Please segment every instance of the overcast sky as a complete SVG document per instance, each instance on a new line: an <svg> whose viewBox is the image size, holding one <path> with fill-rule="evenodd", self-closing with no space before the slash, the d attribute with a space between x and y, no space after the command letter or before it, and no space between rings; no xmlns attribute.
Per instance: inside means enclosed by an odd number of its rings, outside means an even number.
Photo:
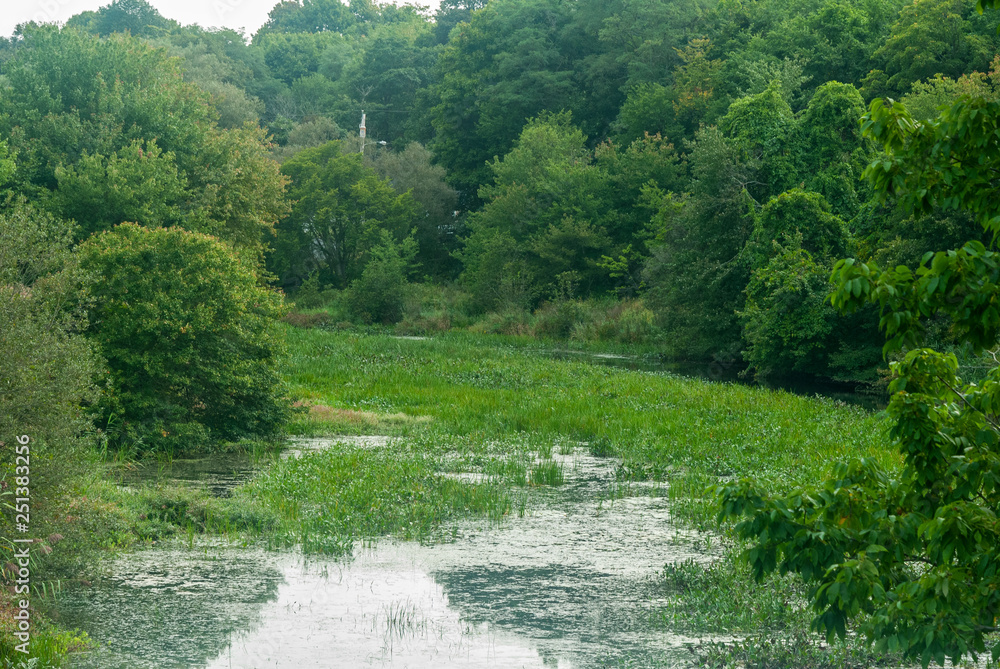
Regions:
<svg viewBox="0 0 1000 669"><path fill-rule="evenodd" d="M146 0L164 16L186 25L195 23L205 27L225 27L237 29L243 28L249 37L266 21L268 12L279 0ZM40 22L64 22L73 15L109 4L111 0L0 0L4 6L0 9L0 36L11 36L17 24L32 20ZM437 6L439 0L423 0L417 4Z"/></svg>

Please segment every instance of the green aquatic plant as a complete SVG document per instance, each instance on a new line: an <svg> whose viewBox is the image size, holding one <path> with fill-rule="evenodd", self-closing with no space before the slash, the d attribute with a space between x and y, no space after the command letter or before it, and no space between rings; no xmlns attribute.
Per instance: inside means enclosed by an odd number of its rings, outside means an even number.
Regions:
<svg viewBox="0 0 1000 669"><path fill-rule="evenodd" d="M530 471L529 480L532 485L536 485L558 486L564 484L564 477L563 466L557 462L549 460L533 466Z"/></svg>

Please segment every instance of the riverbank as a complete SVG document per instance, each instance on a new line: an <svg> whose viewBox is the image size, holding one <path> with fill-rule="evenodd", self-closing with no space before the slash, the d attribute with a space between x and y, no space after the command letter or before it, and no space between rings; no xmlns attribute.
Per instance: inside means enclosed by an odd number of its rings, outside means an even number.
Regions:
<svg viewBox="0 0 1000 669"><path fill-rule="evenodd" d="M594 512L631 499L662 498L689 549L714 556L708 564L681 562L660 570L654 579L659 605L644 612L643 628L677 632L679 620L687 621L690 636L739 639L743 650L730 643L698 651L712 662L763 653L781 653L780 642L807 633L810 614L801 608L800 587L791 579L756 585L735 556L739 548L716 523L714 501L704 491L716 482L749 474L773 492L821 479L837 460L863 456L875 458L890 470L898 466L899 456L888 444L885 422L870 412L838 402L646 371L596 365L582 356L559 358L526 339L450 332L426 339L400 338L388 334L289 328L285 377L304 410L288 429L298 436L370 434L392 436L391 442L333 441L322 447L301 449L295 457L259 453L248 482L229 489L225 498L170 481L168 463L148 477L125 488L103 483L92 489L118 520L122 546L193 546L222 541L225 545L297 550L346 560L361 540L464 541L452 531L468 519L488 527L517 527L540 512L547 491L556 491L576 474L566 469L570 453L607 463L607 477L592 504ZM842 645L829 649L813 644L811 653L786 666L817 666L816 661L868 662L870 656Z"/></svg>

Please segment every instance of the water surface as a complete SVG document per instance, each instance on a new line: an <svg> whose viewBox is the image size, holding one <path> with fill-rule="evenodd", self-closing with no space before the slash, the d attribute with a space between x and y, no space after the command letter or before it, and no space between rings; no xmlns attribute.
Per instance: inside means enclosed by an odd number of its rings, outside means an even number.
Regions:
<svg viewBox="0 0 1000 669"><path fill-rule="evenodd" d="M348 560L307 557L295 552L221 546L151 549L117 559L95 587L65 595L59 608L63 624L83 628L106 647L79 661L79 667L110 669L268 667L295 669L327 667L541 667L558 668L686 666L692 658L685 645L697 639L666 632L650 621L663 598L657 575L667 563L688 559L709 560L713 557L692 547L692 534L673 524L664 490L656 484L638 484L629 497L610 499L617 460L596 458L579 448L572 455L556 456L565 468L565 486L534 489L527 514L492 526L484 521L463 522L447 540L424 544L383 539L372 545L358 544Z"/></svg>

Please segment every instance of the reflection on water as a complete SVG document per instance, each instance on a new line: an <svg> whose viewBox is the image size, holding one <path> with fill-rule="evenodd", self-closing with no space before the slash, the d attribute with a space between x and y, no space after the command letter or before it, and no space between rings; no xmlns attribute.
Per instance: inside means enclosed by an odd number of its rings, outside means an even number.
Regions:
<svg viewBox="0 0 1000 669"><path fill-rule="evenodd" d="M92 588L67 594L59 599L58 618L64 625L88 630L102 648L83 656L77 666L92 668L178 669L202 666L226 648L231 634L258 626L263 605L275 598L283 578L281 566L273 556L229 550L154 550L131 554L115 561L108 576L95 582Z"/></svg>
<svg viewBox="0 0 1000 669"><path fill-rule="evenodd" d="M247 453L221 453L198 458L178 458L163 462L152 459L140 461L122 473L122 483L126 485L161 482L167 484L204 489L214 496L227 497L233 488L249 480L262 464L254 461Z"/></svg>
<svg viewBox="0 0 1000 669"><path fill-rule="evenodd" d="M496 527L471 522L461 526L454 541L427 545L383 539L375 547L358 545L352 560L306 559L296 553L230 548L148 550L122 558L111 566L111 575L91 588L64 596L60 609L63 623L84 629L108 648L85 658L79 666L105 669L159 667L253 668L386 667L543 667L558 668L682 666L692 658L683 645L692 640L651 628L650 611L661 601L656 576L666 563L689 559L712 559L692 548L690 538L672 524L666 498L655 483L639 487L637 496L608 501L615 459L597 459L579 450L571 456L557 456L565 467L566 485L538 490L529 514Z"/></svg>

